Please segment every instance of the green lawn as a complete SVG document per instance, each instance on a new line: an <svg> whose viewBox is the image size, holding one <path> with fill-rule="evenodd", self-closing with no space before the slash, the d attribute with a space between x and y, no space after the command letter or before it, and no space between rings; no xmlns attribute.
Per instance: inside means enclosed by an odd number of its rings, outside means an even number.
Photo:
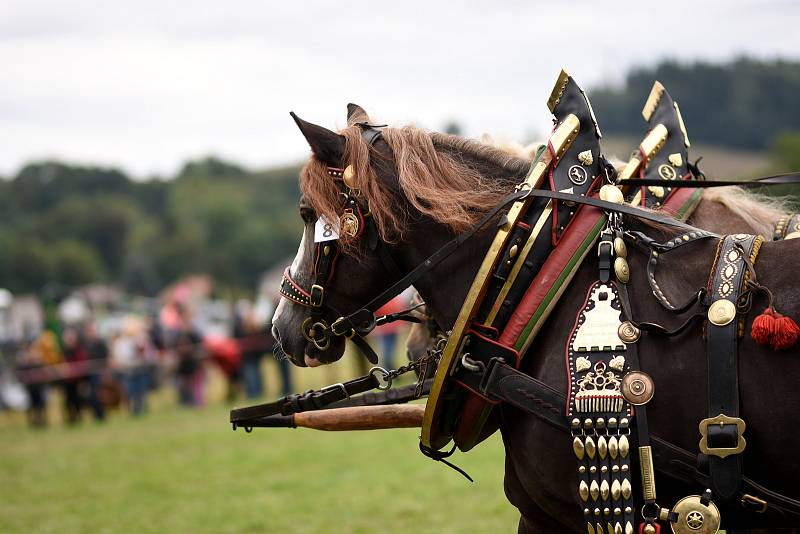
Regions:
<svg viewBox="0 0 800 534"><path fill-rule="evenodd" d="M168 404L136 421L120 414L101 425L87 422L75 429L57 423L42 431L30 431L19 416L0 414L0 532L516 532L517 512L505 499L502 487L503 445L497 436L468 454L457 455L455 461L477 480L473 485L453 471L422 456L417 450L417 429L332 433L283 429L255 429L252 434L232 431L227 423L227 408L219 405L196 411L181 410Z"/></svg>

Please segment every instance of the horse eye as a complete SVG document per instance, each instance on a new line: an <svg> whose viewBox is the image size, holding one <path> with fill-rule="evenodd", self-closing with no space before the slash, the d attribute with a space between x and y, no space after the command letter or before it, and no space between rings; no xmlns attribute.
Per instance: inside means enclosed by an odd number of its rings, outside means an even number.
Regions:
<svg viewBox="0 0 800 534"><path fill-rule="evenodd" d="M313 209L306 207L300 207L299 211L301 217L304 222L314 222L316 218L316 215Z"/></svg>

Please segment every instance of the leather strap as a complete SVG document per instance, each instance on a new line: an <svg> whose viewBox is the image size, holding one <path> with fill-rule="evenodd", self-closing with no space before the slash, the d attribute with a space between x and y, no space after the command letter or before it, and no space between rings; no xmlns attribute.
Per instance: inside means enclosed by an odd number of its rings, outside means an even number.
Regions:
<svg viewBox="0 0 800 534"><path fill-rule="evenodd" d="M709 296L711 304L707 329L708 379L709 396L708 407L709 418L724 416L735 419L739 417L738 360L739 322L737 318L736 307L744 285L746 269L745 259L760 247L761 238L744 234L725 236L720 243L716 260L709 282ZM705 424L705 442L709 450L709 466L711 477L711 488L715 499L728 500L735 496L742 478L741 453L736 453L725 456L725 452L713 449L735 449L743 438L736 424L719 422L719 424ZM723 304L727 304L733 310L725 325L715 313L715 309L721 309Z"/></svg>
<svg viewBox="0 0 800 534"><path fill-rule="evenodd" d="M753 180L744 181L730 180L685 180L678 182L668 180L656 179L633 179L625 180L621 185L644 186L667 186L675 188L705 188L727 186L754 187L777 185L797 184L800 183L800 172L792 172L773 175Z"/></svg>

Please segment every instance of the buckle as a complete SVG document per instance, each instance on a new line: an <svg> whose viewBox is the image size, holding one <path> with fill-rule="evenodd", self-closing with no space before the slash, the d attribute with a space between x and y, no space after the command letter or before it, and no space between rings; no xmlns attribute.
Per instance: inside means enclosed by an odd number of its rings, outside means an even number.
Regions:
<svg viewBox="0 0 800 534"><path fill-rule="evenodd" d="M699 444L699 448L702 453L708 455L713 455L722 458L735 454L740 454L746 449L746 441L743 435L746 428L745 422L740 417L733 418L720 413L717 417L703 419L699 424L699 430L702 437ZM707 442L708 434L708 428L713 425L719 425L720 427L730 425L735 425L737 429L737 443L736 447L709 447Z"/></svg>
<svg viewBox="0 0 800 534"><path fill-rule="evenodd" d="M311 306L316 307L322 306L324 295L324 287L316 284L311 286L310 293L310 300Z"/></svg>
<svg viewBox="0 0 800 534"><path fill-rule="evenodd" d="M767 501L751 495L749 494L744 494L741 498L741 506L756 513L765 513L767 509L768 505ZM758 508L754 508L750 505L754 505Z"/></svg>

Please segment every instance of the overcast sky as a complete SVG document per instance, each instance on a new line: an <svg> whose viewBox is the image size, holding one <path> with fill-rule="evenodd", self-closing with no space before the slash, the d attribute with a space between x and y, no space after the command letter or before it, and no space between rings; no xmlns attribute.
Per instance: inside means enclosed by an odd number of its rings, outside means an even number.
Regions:
<svg viewBox="0 0 800 534"><path fill-rule="evenodd" d="M650 13L637 8L646 2L582 1L537 3L515 0L488 2L443 2L404 0L400 2L264 1L212 1L122 0L70 1L0 0L0 174L13 174L23 162L44 158L119 166L138 177L173 174L183 161L212 153L255 167L298 161L308 152L288 113L292 109L306 119L332 128L344 125L346 102L357 102L377 118L395 125L410 122L440 130L449 119L459 121L470 136L487 132L513 139L542 135L550 123L545 101L562 65L585 88L620 82L629 66L652 64L661 58L723 60L742 54L768 58L800 58L800 1L663 1Z"/></svg>

